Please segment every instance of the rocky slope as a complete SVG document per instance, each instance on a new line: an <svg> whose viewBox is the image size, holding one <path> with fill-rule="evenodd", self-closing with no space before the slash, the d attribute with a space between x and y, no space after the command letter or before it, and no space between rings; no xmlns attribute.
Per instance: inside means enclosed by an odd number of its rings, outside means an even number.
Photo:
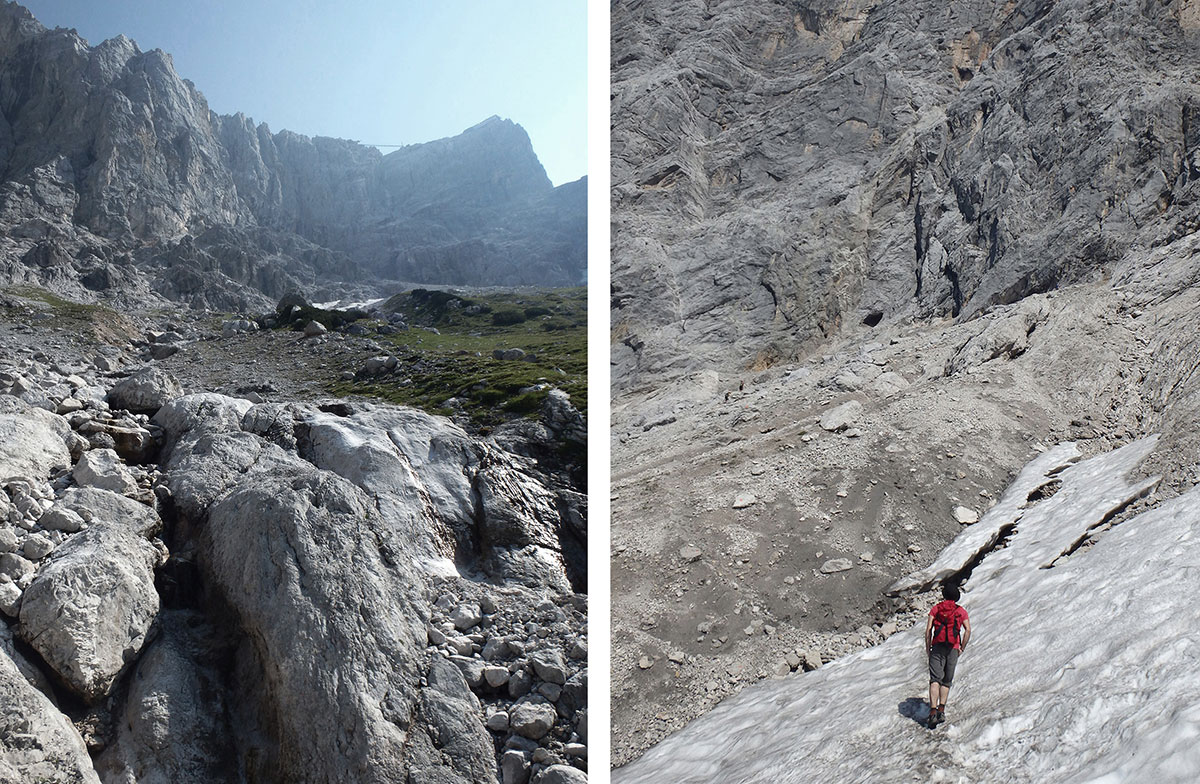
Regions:
<svg viewBox="0 0 1200 784"><path fill-rule="evenodd" d="M1155 432L1163 434L1145 469L1165 478L1137 507L1160 505L1200 480L1196 251L1200 247L1194 53L1200 22L1195 3L983 2L944 6L909 0L897 3L620 3L614 6L613 485L614 760L621 764L754 680L825 664L905 629L930 606L923 594L884 595L896 580L927 565L960 530L988 511L1023 464L1058 440L1075 440L1089 456Z"/></svg>
<svg viewBox="0 0 1200 784"><path fill-rule="evenodd" d="M577 285L586 277L586 208L580 183L553 188L521 127L494 116L454 138L405 147L386 156L353 142L277 132L243 117L213 114L195 86L176 75L169 54L143 51L123 36L90 47L72 30L46 30L21 6L6 1L0 8L0 261L0 282L31 282L81 299L102 296L142 302L153 293L194 306L242 310L267 304L293 289L311 292L321 284L359 284L377 292L388 279L439 283Z"/></svg>
<svg viewBox="0 0 1200 784"><path fill-rule="evenodd" d="M343 362L360 363L379 348L358 330L304 332L255 330L188 311L126 314L70 303L34 290L10 290L0 295L0 684L7 703L0 741L0 781L175 781L586 782L587 716L586 488L561 463L561 430L583 422L564 394L550 395L542 415L492 427L489 436L472 435L449 419L394 405L321 397Z"/></svg>

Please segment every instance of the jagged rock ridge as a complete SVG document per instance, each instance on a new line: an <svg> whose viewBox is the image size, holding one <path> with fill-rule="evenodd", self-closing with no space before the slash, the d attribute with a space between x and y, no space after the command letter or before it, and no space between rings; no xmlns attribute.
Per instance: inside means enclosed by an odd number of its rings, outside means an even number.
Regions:
<svg viewBox="0 0 1200 784"><path fill-rule="evenodd" d="M0 9L0 222L4 228L0 280L35 282L80 294L153 291L198 306L234 307L274 299L295 288L311 288L319 282L387 279L459 284L579 285L586 275L585 207L579 183L553 188L521 127L495 116L453 138L403 148L386 156L350 141L276 132L243 116L215 115L195 86L175 73L169 54L143 51L123 35L90 48L73 30L46 30L21 6L6 2Z"/></svg>

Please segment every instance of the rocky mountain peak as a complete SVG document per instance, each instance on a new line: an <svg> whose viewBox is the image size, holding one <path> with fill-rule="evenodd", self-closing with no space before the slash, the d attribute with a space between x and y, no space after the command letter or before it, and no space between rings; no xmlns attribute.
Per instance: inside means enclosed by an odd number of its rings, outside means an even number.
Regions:
<svg viewBox="0 0 1200 784"><path fill-rule="evenodd" d="M200 90L176 73L170 55L160 50L144 52L123 35L91 47L72 30L46 30L20 5L6 3L0 25L0 281L31 280L76 297L160 295L202 307L264 307L287 291L363 280L491 285L541 284L575 285L585 269L586 223L572 216L583 205L550 198L554 191L522 127L493 116L455 137L403 148L387 156L355 142L272 131L241 114L224 116L211 112ZM182 237L203 238L215 226L237 229L251 246L233 263L225 250L202 245L182 257L172 249ZM40 244L54 243L56 263L33 267L24 261ZM136 264L119 273L113 260L136 255ZM109 282L98 293L88 282Z"/></svg>

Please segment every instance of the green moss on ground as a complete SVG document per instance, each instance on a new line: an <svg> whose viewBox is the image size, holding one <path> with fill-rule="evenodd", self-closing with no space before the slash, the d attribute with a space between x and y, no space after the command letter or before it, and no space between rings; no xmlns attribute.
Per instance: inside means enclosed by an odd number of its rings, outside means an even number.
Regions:
<svg viewBox="0 0 1200 784"><path fill-rule="evenodd" d="M90 319L96 315L115 314L111 309L100 305L79 303L63 298L53 293L35 286L27 285L17 285L4 289L8 294L28 300L37 301L49 306L49 311L54 317L63 318Z"/></svg>
<svg viewBox="0 0 1200 784"><path fill-rule="evenodd" d="M389 335L378 335L375 340L395 347L389 351L399 359L399 373L333 384L330 391L339 395L364 395L443 414L453 413L445 401L455 397L476 425L485 428L519 416L537 417L551 386L569 393L574 406L585 413L587 402L587 340L586 287L470 295L418 289L393 296L382 309L402 313L409 327ZM493 351L520 348L536 360L496 360Z"/></svg>
<svg viewBox="0 0 1200 784"><path fill-rule="evenodd" d="M121 313L102 305L75 302L36 286L26 284L5 287L3 291L8 295L27 301L36 312L29 322L36 327L66 329L88 333L98 342L119 344L138 337L140 333L133 323ZM42 307L32 303L41 303Z"/></svg>

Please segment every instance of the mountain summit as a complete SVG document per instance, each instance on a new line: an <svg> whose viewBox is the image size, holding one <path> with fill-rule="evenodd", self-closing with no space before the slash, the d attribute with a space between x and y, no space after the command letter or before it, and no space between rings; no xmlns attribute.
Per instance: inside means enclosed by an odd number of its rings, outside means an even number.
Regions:
<svg viewBox="0 0 1200 784"><path fill-rule="evenodd" d="M170 56L158 50L143 52L124 35L91 47L71 29L46 30L24 7L6 2L0 11L0 281L30 281L79 296L86 290L143 297L151 291L199 307L240 308L265 304L290 290L383 279L459 284L579 284L586 275L586 208L571 185L553 188L520 125L493 116L456 137L406 147L387 155L353 142L272 130L243 116L214 114L196 87L176 74Z"/></svg>

